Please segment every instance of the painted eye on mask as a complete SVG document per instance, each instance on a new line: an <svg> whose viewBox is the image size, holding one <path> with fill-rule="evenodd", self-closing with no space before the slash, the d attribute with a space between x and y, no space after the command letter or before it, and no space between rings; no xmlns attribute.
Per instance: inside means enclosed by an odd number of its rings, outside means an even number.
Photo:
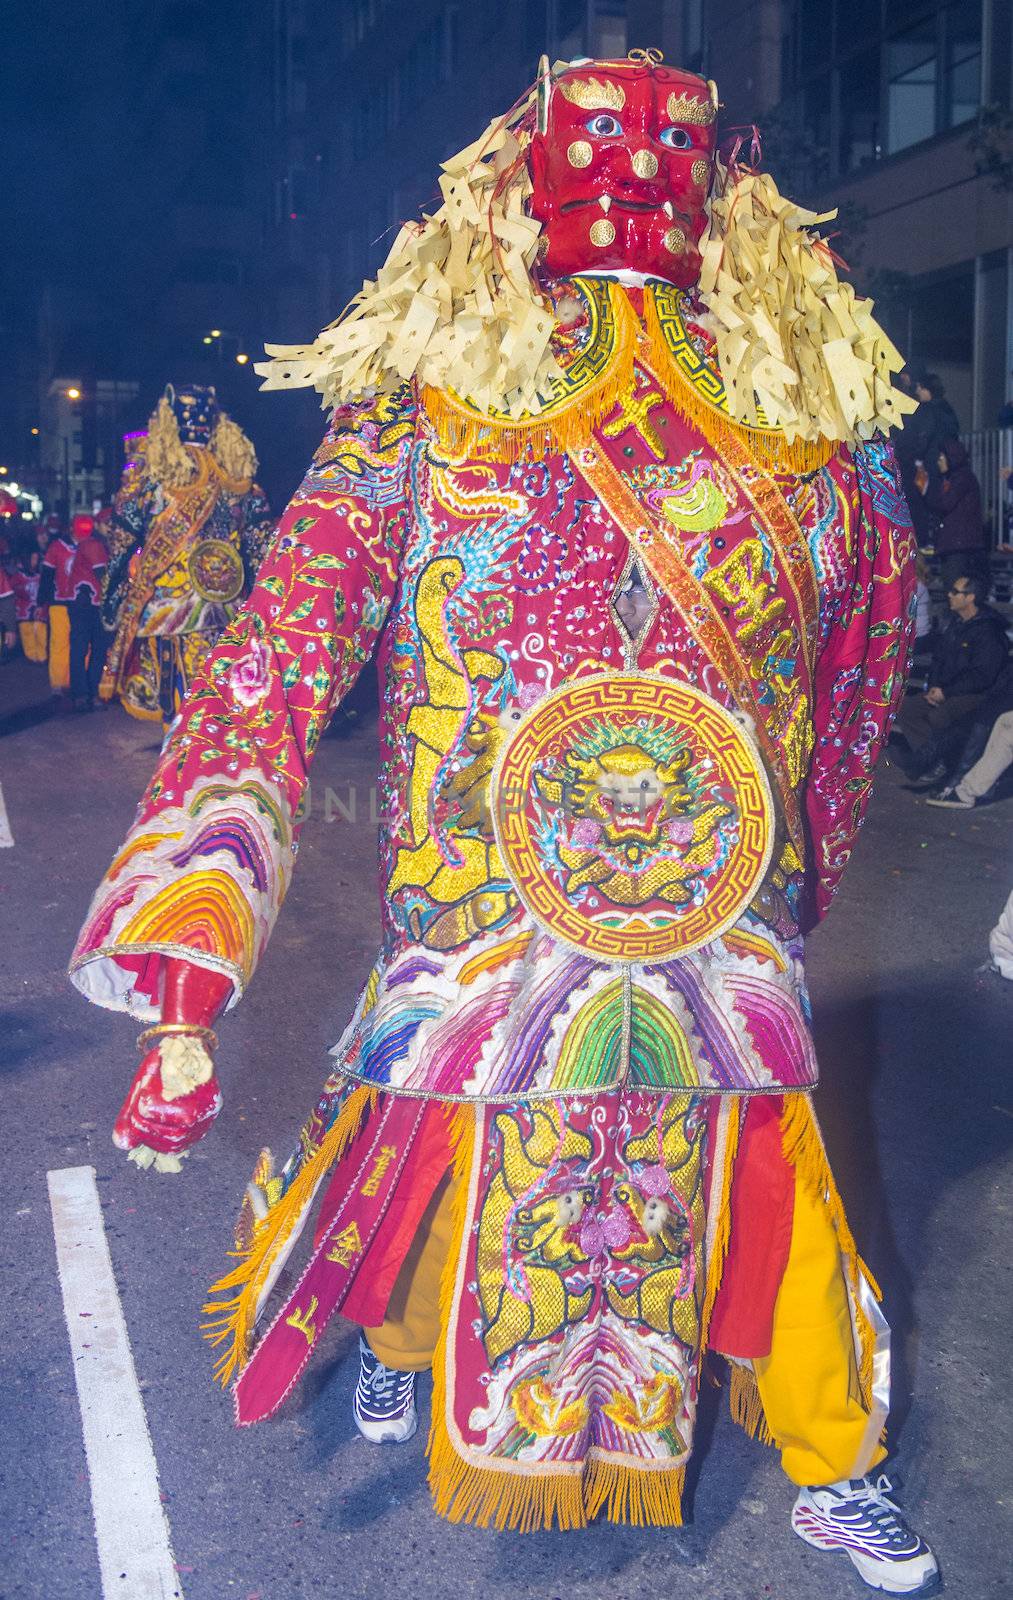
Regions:
<svg viewBox="0 0 1013 1600"><path fill-rule="evenodd" d="M662 130L659 136L661 142L671 148L684 150L692 148L692 137L686 129L678 126L673 126Z"/></svg>
<svg viewBox="0 0 1013 1600"><path fill-rule="evenodd" d="M607 113L600 113L588 119L585 125L587 131L593 135L603 138L621 135L623 131L622 124L613 116Z"/></svg>

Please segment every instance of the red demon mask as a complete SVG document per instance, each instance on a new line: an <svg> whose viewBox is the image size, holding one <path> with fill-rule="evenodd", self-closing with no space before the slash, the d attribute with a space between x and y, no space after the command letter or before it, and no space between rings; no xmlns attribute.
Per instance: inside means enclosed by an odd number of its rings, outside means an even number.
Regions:
<svg viewBox="0 0 1013 1600"><path fill-rule="evenodd" d="M580 272L624 270L663 278L684 288L696 282L700 263L698 244L705 227L705 205L713 169L716 112L710 84L697 76L644 61L598 63L590 61L543 80L538 127L530 145L531 213L543 223L543 268L550 276L567 276Z"/></svg>

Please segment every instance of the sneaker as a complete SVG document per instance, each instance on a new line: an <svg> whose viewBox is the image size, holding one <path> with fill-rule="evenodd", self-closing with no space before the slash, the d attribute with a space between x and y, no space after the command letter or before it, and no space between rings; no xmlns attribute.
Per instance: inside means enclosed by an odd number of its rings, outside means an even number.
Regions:
<svg viewBox="0 0 1013 1600"><path fill-rule="evenodd" d="M943 1589L937 1562L927 1544L908 1527L894 1502L888 1496L893 1486L885 1474L874 1480L867 1478L840 1481L828 1486L804 1487L799 1491L791 1516L791 1527L803 1541L822 1550L839 1550L847 1553L866 1585L889 1594L920 1597L938 1594Z"/></svg>
<svg viewBox="0 0 1013 1600"><path fill-rule="evenodd" d="M927 797L926 804L937 807L963 809L973 809L976 803L974 798L965 799L960 796L958 788L951 786L941 789L937 795Z"/></svg>
<svg viewBox="0 0 1013 1600"><path fill-rule="evenodd" d="M387 1367L374 1355L364 1336L360 1334L359 1348L360 1368L353 1403L354 1419L359 1432L366 1439L373 1443L403 1442L412 1437L417 1428L417 1413L415 1403L415 1373L398 1371Z"/></svg>

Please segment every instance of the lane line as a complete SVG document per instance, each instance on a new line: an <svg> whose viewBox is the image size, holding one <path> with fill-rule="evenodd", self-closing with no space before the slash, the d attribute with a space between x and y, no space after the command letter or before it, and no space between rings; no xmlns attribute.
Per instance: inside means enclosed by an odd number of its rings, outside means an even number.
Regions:
<svg viewBox="0 0 1013 1600"><path fill-rule="evenodd" d="M4 800L2 785L0 785L0 848L14 846L14 841Z"/></svg>
<svg viewBox="0 0 1013 1600"><path fill-rule="evenodd" d="M169 1528L160 1497L156 1462L104 1228L93 1166L54 1170L47 1174L58 1267L82 1423L104 1600L182 1600L182 1590L171 1547Z"/></svg>

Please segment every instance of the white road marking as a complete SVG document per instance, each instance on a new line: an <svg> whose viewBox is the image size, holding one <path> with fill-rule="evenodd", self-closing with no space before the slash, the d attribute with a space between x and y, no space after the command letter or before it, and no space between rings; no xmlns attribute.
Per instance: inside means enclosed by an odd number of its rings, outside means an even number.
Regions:
<svg viewBox="0 0 1013 1600"><path fill-rule="evenodd" d="M13 847L14 841L4 800L2 786L0 784L0 848L7 847Z"/></svg>
<svg viewBox="0 0 1013 1600"><path fill-rule="evenodd" d="M172 1553L169 1528L161 1502L156 1463L103 1224L94 1167L82 1166L47 1173L58 1267L82 1421L104 1600L182 1600L182 1589Z"/></svg>

